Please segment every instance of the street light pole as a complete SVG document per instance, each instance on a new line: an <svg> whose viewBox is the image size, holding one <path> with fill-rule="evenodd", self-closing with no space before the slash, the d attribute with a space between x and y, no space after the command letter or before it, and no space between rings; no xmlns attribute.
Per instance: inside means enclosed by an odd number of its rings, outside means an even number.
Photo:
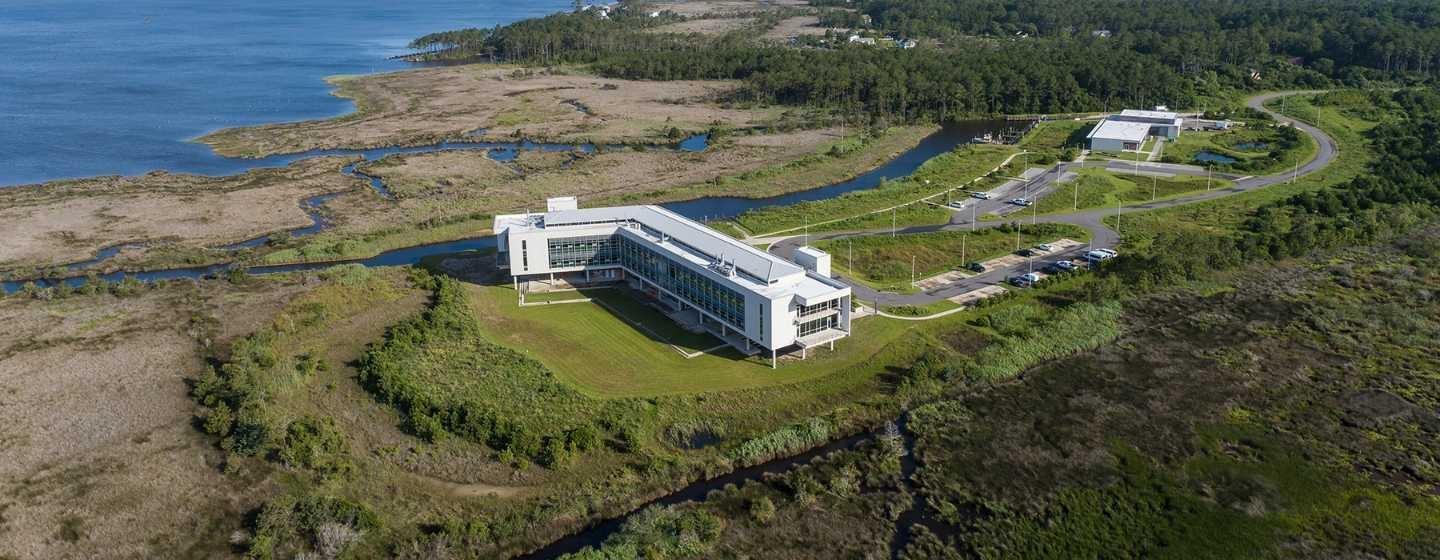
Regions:
<svg viewBox="0 0 1440 560"><path fill-rule="evenodd" d="M892 239L896 234L896 211L895 207L892 207Z"/></svg>
<svg viewBox="0 0 1440 560"><path fill-rule="evenodd" d="M1152 202L1156 200L1157 196L1157 191L1158 179L1156 175L1152 175Z"/></svg>

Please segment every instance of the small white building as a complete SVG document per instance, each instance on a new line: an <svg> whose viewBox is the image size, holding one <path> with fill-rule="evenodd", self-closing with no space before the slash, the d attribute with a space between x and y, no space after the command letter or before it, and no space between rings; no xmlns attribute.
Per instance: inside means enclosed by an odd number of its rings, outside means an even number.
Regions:
<svg viewBox="0 0 1440 560"><path fill-rule="evenodd" d="M1174 139L1180 134L1184 121L1174 112L1163 110L1137 110L1127 109L1116 115L1111 116L1101 121L1087 136L1092 150L1101 151L1120 151L1140 149L1147 137L1152 136Z"/></svg>

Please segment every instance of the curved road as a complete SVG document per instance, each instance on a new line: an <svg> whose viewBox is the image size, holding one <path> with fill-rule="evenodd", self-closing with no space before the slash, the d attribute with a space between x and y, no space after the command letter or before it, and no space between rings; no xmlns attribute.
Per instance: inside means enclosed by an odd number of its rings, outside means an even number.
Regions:
<svg viewBox="0 0 1440 560"><path fill-rule="evenodd" d="M1120 234L1102 223L1106 217L1161 209L1213 200L1289 181L1297 174L1294 170L1270 175L1247 177L1220 176L1234 181L1232 186L1148 203L1126 206L1117 210L1095 209L1066 214L1055 214L1033 218L1036 222L1069 224L1084 228L1092 234L1091 244L1096 247L1114 247L1120 243ZM882 306L925 305L986 286L1004 283L1007 278L1021 272L1027 265L996 269L960 280L931 291L913 294L898 294L878 291L860 282L842 276L836 277L851 286L856 298ZM1269 114L1278 122L1290 124L1313 138L1318 145L1316 156L1298 168L1298 175L1304 176L1327 167L1338 155L1338 147L1332 137L1313 125L1292 119L1266 109L1263 103L1281 96L1310 94L1318 91L1292 91L1263 94L1247 99L1247 106ZM995 227L1009 221L980 221L972 226L968 221L955 221L965 212L957 212L950 224L909 227L897 230L896 234L907 234ZM1043 195L1065 171L1086 165L1082 162L1058 165L1023 185L1027 193L1034 192L1033 198ZM889 228L813 234L808 237L813 241L891 234ZM794 250L805 243L805 236L794 236L777 241L770 246L769 252L790 259ZM1167 173L1192 174L1183 167L1140 163L1140 169ZM1086 250L1082 247L1066 252L1047 255L1047 258L1080 256ZM1119 169L1131 168L1129 164L1119 163Z"/></svg>

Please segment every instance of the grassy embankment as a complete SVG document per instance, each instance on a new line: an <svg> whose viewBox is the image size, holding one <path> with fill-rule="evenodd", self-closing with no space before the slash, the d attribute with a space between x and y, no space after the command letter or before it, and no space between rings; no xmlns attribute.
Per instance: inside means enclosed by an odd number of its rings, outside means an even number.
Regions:
<svg viewBox="0 0 1440 560"><path fill-rule="evenodd" d="M1161 161L1208 166L1218 171L1249 175L1259 175L1282 172L1293 167L1296 162L1303 163L1314 158L1318 148L1314 140L1304 133L1289 127L1278 127L1269 121L1251 120L1245 126L1226 131L1185 131L1175 140L1166 143ZM1204 151L1237 160L1233 163L1206 162L1195 158Z"/></svg>
<svg viewBox="0 0 1440 560"><path fill-rule="evenodd" d="M763 198L816 188L844 181L884 164L901 153L914 147L926 137L936 132L937 126L893 126L878 132L863 132L824 143L809 155L790 161L732 175L720 176L703 183L599 199L594 205L615 205L664 202L711 196L734 196L750 198Z"/></svg>
<svg viewBox="0 0 1440 560"><path fill-rule="evenodd" d="M1090 236L1083 228L1060 224L1040 224L1035 226L1026 225L1019 228L1018 236L1007 228L991 228L974 231L948 231L890 236L874 236L822 241L816 245L833 256L833 268L837 273L862 282L878 290L899 293L909 293L917 291L911 284L912 257L914 261L914 278L921 279L958 268L969 262L986 260L1015 251L1017 240L1023 248L1064 238L1085 241Z"/></svg>
<svg viewBox="0 0 1440 560"><path fill-rule="evenodd" d="M1019 148L1036 154L1041 158L1059 159L1070 150L1077 154L1086 144L1086 136L1097 122L1092 120L1067 120L1041 121L1016 144Z"/></svg>
<svg viewBox="0 0 1440 560"><path fill-rule="evenodd" d="M1117 204L1128 205L1148 202L1206 190L1208 180L1204 177L1180 176L1162 177L1151 175L1133 175L1096 168L1082 168L1074 180L1058 185L1056 189L1038 201L1036 209L1041 214L1062 213L1095 208L1115 208ZM1218 189L1230 186L1231 182L1221 179L1211 179L1208 184L1210 189Z"/></svg>
<svg viewBox="0 0 1440 560"><path fill-rule="evenodd" d="M1363 92L1343 91L1322 95L1318 107L1321 118L1318 126L1336 140L1339 152L1335 160L1324 169L1301 177L1295 183L1284 183L1253 191L1201 203L1124 216L1122 230L1129 245L1139 248L1146 246L1159 232L1189 229L1206 232L1232 231L1256 208L1298 193L1326 188L1343 183L1362 174L1372 159L1368 140L1364 135L1384 117L1376 113ZM1285 104L1289 116L1309 120L1316 114L1315 96L1292 96ZM1280 109L1279 100L1270 102L1271 109ZM1115 227L1114 217L1105 219L1108 226Z"/></svg>
<svg viewBox="0 0 1440 560"><path fill-rule="evenodd" d="M736 219L737 223L756 236L802 228L809 222L812 231L840 231L889 226L892 220L891 213L883 210L897 206L895 220L898 225L917 225L943 223L948 219L951 211L917 200L937 194L947 188L957 188L987 175L1017 150L1011 146L967 145L931 159L909 176L884 182L875 188L857 191L829 199L747 212Z"/></svg>

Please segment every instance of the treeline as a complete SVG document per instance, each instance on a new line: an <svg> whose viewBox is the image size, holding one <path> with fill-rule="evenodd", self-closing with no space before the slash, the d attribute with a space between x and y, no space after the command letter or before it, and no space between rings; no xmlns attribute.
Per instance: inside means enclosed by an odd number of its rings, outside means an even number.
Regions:
<svg viewBox="0 0 1440 560"><path fill-rule="evenodd" d="M962 54L928 49L884 49L857 47L828 50L815 50L714 46L702 56L680 51L617 53L598 62L595 67L604 75L630 79L743 79L745 87L735 94L742 100L836 107L847 112L869 114L872 118L947 119L980 114L1089 111L1159 104L1188 105L1194 93L1191 84L1156 62L1135 53L1094 44L980 44Z"/></svg>
<svg viewBox="0 0 1440 560"><path fill-rule="evenodd" d="M1106 275L1143 288L1200 278L1207 270L1233 268L1243 263L1300 256L1315 250L1365 244L1387 239L1440 216L1440 93L1425 88L1386 93L1372 93L1374 104L1397 106L1405 118L1381 124L1369 132L1378 158L1368 173L1338 187L1302 193L1259 208L1245 223L1239 235L1223 236L1192 232L1164 233L1157 237L1149 254L1122 257L1106 268Z"/></svg>
<svg viewBox="0 0 1440 560"><path fill-rule="evenodd" d="M1078 2L1063 0L860 0L858 12L827 12L828 24L855 26L867 14L877 28L907 35L952 39L976 35L1044 38L1078 36L1091 37L1094 31L1109 31L1107 40L1134 51L1152 55L1179 72L1188 74L1225 67L1261 67L1278 57L1298 57L1304 66L1326 76L1350 80L1415 73L1433 76L1440 66L1440 4L1429 0L1257 0L1241 2L1230 0L1101 0ZM843 0L819 0L818 4L849 4Z"/></svg>

